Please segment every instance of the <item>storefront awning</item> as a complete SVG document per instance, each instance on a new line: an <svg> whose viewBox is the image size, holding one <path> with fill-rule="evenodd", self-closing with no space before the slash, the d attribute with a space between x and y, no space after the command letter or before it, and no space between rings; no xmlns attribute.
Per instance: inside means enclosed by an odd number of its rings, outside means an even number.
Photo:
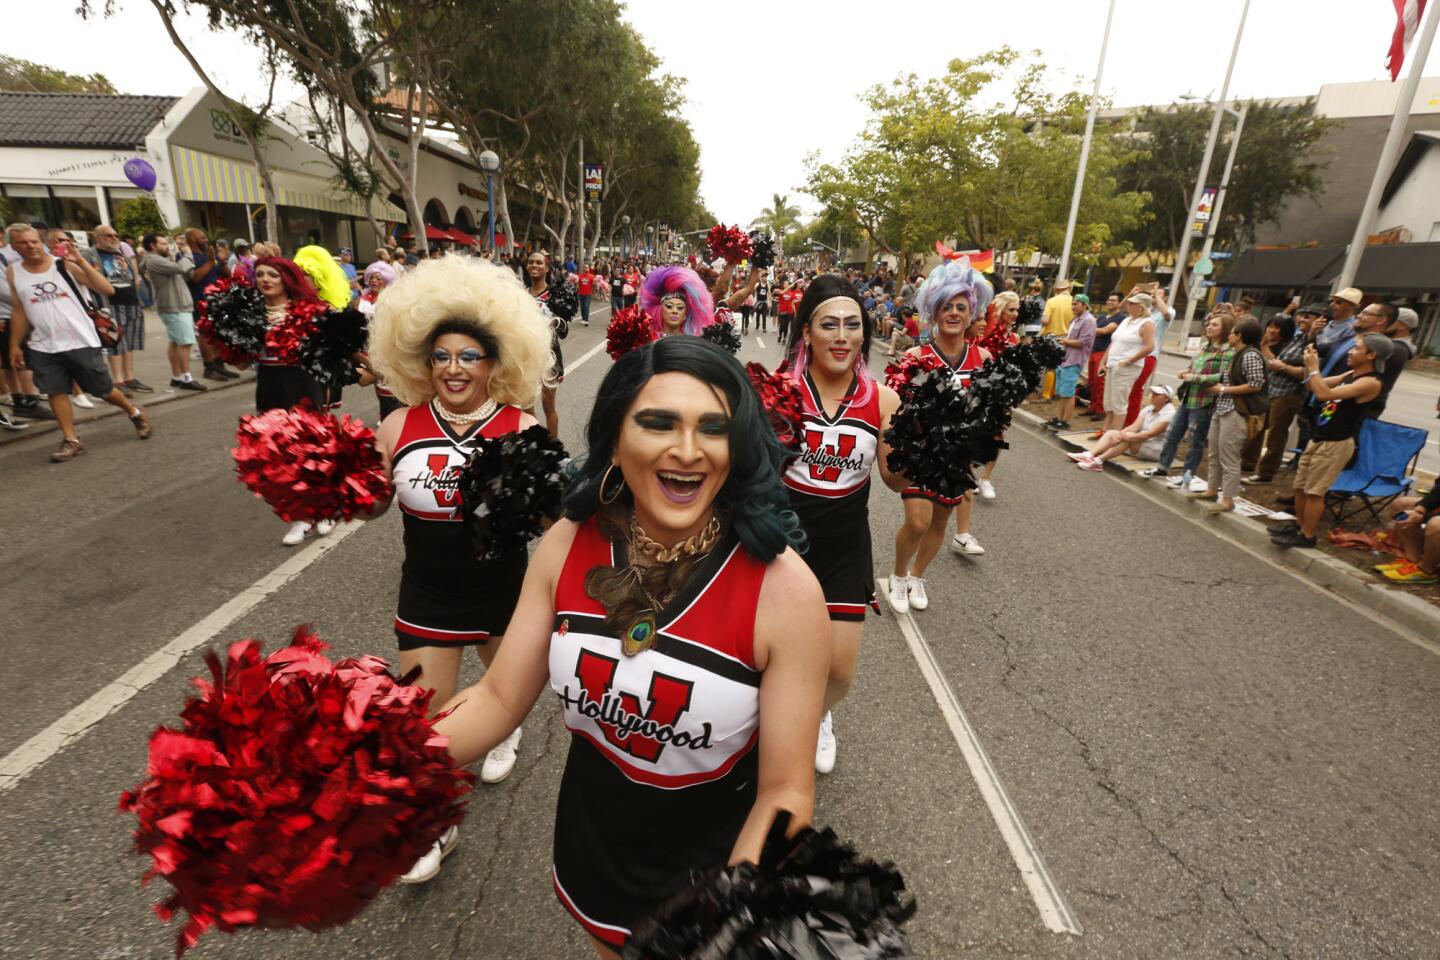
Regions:
<svg viewBox="0 0 1440 960"><path fill-rule="evenodd" d="M1298 289L1313 286L1327 286L1329 281L1320 279L1322 274L1335 275L1344 250L1333 248L1306 248L1249 250L1236 257L1215 279L1224 286L1251 289Z"/></svg>
<svg viewBox="0 0 1440 960"><path fill-rule="evenodd" d="M253 165L172 144L177 193L180 199L203 202L265 204L264 193ZM335 195L324 180L281 172L275 172L277 203L283 206L325 211L339 215L361 218L366 216L364 203L353 197ZM408 218L404 211L384 198L372 199L372 210L378 220L405 222Z"/></svg>
<svg viewBox="0 0 1440 960"><path fill-rule="evenodd" d="M1369 246L1361 259L1354 282L1362 291L1388 294L1414 294L1440 290L1440 242ZM1326 285L1330 285L1340 272L1341 263L1337 263L1321 280Z"/></svg>

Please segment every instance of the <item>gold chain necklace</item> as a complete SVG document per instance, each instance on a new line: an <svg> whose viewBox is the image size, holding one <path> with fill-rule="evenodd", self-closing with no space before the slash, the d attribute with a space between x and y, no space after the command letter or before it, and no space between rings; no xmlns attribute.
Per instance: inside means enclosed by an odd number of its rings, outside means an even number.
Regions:
<svg viewBox="0 0 1440 960"><path fill-rule="evenodd" d="M704 529L673 547L667 548L647 536L632 513L630 524L630 537L627 547L630 575L636 587L649 605L633 618L621 637L622 651L626 656L633 656L652 646L657 633L657 618L665 605L673 596L665 597L663 602L646 588L639 569L642 559L649 558L653 565L672 563L682 555L693 556L708 553L718 540L722 527L718 511L712 513L711 519Z"/></svg>

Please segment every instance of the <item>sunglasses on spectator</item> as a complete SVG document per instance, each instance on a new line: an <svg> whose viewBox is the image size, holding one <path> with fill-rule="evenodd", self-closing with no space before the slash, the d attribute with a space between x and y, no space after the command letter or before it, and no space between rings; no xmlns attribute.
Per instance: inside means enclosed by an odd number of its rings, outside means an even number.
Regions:
<svg viewBox="0 0 1440 960"><path fill-rule="evenodd" d="M473 369L489 357L476 349L468 348L453 356L448 351L441 349L434 350L430 356L431 367L445 367L451 364L452 360L464 369Z"/></svg>

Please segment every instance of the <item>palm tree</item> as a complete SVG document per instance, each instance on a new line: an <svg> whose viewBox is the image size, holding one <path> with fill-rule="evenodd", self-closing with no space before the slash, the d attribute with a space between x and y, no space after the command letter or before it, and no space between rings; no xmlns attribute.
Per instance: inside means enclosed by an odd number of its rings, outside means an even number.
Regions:
<svg viewBox="0 0 1440 960"><path fill-rule="evenodd" d="M788 203L788 195L772 194L772 207L763 209L761 215L752 222L751 227L764 227L777 237L783 236L786 230L797 223L801 212L799 208Z"/></svg>

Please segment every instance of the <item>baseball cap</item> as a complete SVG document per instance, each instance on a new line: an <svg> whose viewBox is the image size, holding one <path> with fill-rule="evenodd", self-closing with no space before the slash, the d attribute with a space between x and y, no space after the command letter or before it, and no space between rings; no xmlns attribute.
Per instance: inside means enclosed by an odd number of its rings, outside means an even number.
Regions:
<svg viewBox="0 0 1440 960"><path fill-rule="evenodd" d="M1363 296L1362 291L1357 288L1352 287L1348 287L1335 292L1331 297L1346 301L1357 306L1361 303Z"/></svg>
<svg viewBox="0 0 1440 960"><path fill-rule="evenodd" d="M1173 401L1175 392L1167 385L1156 383L1152 383L1150 387L1150 392L1162 394Z"/></svg>
<svg viewBox="0 0 1440 960"><path fill-rule="evenodd" d="M1419 325L1419 320L1418 313L1413 309L1406 307L1399 307L1397 313L1396 321L1411 330L1417 329Z"/></svg>
<svg viewBox="0 0 1440 960"><path fill-rule="evenodd" d="M250 241L244 238L235 238L232 243L232 249L236 250L247 249L251 246Z"/></svg>
<svg viewBox="0 0 1440 960"><path fill-rule="evenodd" d="M1376 355L1374 366L1376 372L1384 372L1388 359L1392 356L1394 349L1391 339L1386 335L1372 332L1366 334L1361 338L1366 347Z"/></svg>
<svg viewBox="0 0 1440 960"><path fill-rule="evenodd" d="M1136 293L1126 298L1126 302L1131 302L1139 304L1147 309L1153 309L1153 301L1149 294L1143 293Z"/></svg>
<svg viewBox="0 0 1440 960"><path fill-rule="evenodd" d="M1088 305L1091 303L1090 298L1085 294L1079 294L1072 297L1072 302L1079 302Z"/></svg>
<svg viewBox="0 0 1440 960"><path fill-rule="evenodd" d="M1318 303L1312 303L1299 308L1296 312L1299 314L1304 314L1316 316L1328 316L1329 312L1327 304Z"/></svg>

